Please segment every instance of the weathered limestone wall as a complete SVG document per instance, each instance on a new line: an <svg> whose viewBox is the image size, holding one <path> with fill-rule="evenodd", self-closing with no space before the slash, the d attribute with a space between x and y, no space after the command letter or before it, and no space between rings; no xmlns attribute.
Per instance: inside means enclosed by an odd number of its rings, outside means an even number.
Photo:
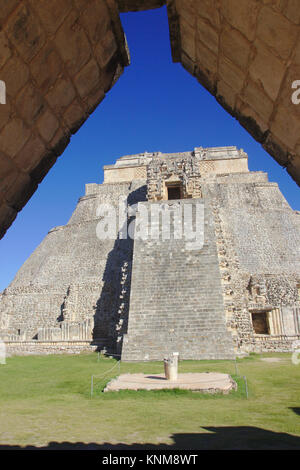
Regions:
<svg viewBox="0 0 300 470"><path fill-rule="evenodd" d="M97 343L93 344L89 341L67 341L63 342L59 341L29 341L25 342L11 341L6 341L6 352L8 356L15 355L21 356L32 355L57 354L78 354L84 352L94 352L103 349L101 343Z"/></svg>
<svg viewBox="0 0 300 470"><path fill-rule="evenodd" d="M111 165L106 165L103 167L104 173L104 183L111 183L128 182L141 179L146 180L147 178L147 166L151 160L154 154L152 153L145 152L140 154L134 155L130 155L124 156L118 159L115 164ZM161 154L160 152L156 152L155 155Z"/></svg>
<svg viewBox="0 0 300 470"><path fill-rule="evenodd" d="M107 166L104 167L104 183L125 182L132 181L136 179L146 179L147 175L147 167L138 165L139 166L135 166L123 168L114 168Z"/></svg>
<svg viewBox="0 0 300 470"><path fill-rule="evenodd" d="M247 130L276 160L280 164L284 166L295 181L300 182L300 106L292 103L292 83L300 78L300 9L298 0L274 0L268 1L250 0L167 0L173 61L179 62L211 92L225 109L237 119Z"/></svg>
<svg viewBox="0 0 300 470"><path fill-rule="evenodd" d="M204 161L199 163L199 170L202 175L209 174L213 173L213 174L236 173L243 173L248 171L248 162L247 158L242 158L237 161L236 159L220 160L221 161L213 160Z"/></svg>
<svg viewBox="0 0 300 470"><path fill-rule="evenodd" d="M117 7L114 0L3 0L0 7L0 79L6 83L7 103L0 106L0 239L10 225L69 142L71 134L75 133L102 100L107 92L118 78L129 61L125 38L119 18Z"/></svg>
<svg viewBox="0 0 300 470"><path fill-rule="evenodd" d="M279 350L291 350L293 341L299 339L299 296L297 290L300 278L300 214L291 209L275 184L267 181L266 175L259 173L248 173L247 177L233 174L228 177L212 179L203 191L212 198L213 204L220 266L224 280L223 292L227 322L231 329L236 345L246 351ZM278 316L279 328L271 330L271 336L255 335L251 318L251 311L269 311L270 323ZM295 317L292 327L286 328L290 321L290 309Z"/></svg>
<svg viewBox="0 0 300 470"><path fill-rule="evenodd" d="M122 327L117 325L128 312L128 294L127 289L130 284L132 251L132 240L98 239L96 232L97 225L101 219L97 214L97 208L102 204L111 204L118 217L119 196L127 196L129 205L146 198L143 180L131 183L94 185L94 193L81 197L68 225L51 229L41 244L24 264L9 287L0 296L0 310L1 336L17 340L16 335L27 341L36 338L40 340L59 340L78 339L85 340L90 330L90 339L105 338L108 346L115 342ZM91 328L86 324L91 321Z"/></svg>

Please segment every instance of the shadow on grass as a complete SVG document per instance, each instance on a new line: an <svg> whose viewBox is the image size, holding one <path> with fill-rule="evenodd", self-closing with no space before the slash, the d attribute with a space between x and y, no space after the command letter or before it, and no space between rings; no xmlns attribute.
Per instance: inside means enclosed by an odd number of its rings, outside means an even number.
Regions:
<svg viewBox="0 0 300 470"><path fill-rule="evenodd" d="M95 450L102 451L109 450L113 451L118 450L128 451L137 450L229 450L300 450L300 437L291 435L286 433L278 433L255 427L202 427L209 432L190 434L172 434L173 444L159 444L157 445L149 443L141 444L137 443L131 444L113 444L107 443L99 444L95 443L73 442L51 442L46 446L42 447L30 446L23 447L16 445L0 445L0 450Z"/></svg>
<svg viewBox="0 0 300 470"><path fill-rule="evenodd" d="M290 407L289 409L293 411L295 414L300 415L300 407Z"/></svg>

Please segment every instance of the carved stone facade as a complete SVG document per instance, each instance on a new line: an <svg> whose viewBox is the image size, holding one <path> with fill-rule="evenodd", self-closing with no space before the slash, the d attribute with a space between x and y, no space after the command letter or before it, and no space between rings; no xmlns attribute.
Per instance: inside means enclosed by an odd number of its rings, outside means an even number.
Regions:
<svg viewBox="0 0 300 470"><path fill-rule="evenodd" d="M141 360L162 359L167 352L178 351L182 359L230 358L253 351L291 351L300 339L300 214L290 208L276 184L269 181L264 172L249 172L246 153L234 147L198 148L192 151L172 154L150 153L122 157L113 165L104 167L104 183L88 185L67 225L50 230L46 238L22 267L9 287L0 294L0 336L6 341L8 351L20 353L75 351L92 348L123 356L123 360ZM114 231L112 236L99 236L105 222ZM150 222L147 232L140 232L144 221ZM193 244L186 231L191 231L198 244Z"/></svg>

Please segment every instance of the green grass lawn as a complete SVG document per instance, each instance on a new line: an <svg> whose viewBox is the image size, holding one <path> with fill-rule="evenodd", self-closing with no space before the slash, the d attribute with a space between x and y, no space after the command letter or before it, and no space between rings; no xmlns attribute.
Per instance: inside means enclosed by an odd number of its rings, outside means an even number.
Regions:
<svg viewBox="0 0 300 470"><path fill-rule="evenodd" d="M103 393L102 389L107 381L121 372L141 372L149 374L163 373L163 363L125 363L117 364L115 360L102 357L98 360L97 354L14 357L8 358L6 365L0 365L0 450L10 446L23 446L69 448L129 448L212 449L251 449L300 448L300 396L299 389L300 367L291 363L291 354L255 355L237 361L238 375L233 361L183 361L179 363L179 372L193 372L216 371L229 373L238 381L238 391L227 395L206 395L195 392L181 391L128 391ZM262 357L280 357L280 362L264 362ZM250 397L246 398L243 376L247 377ZM92 374L94 377L94 395L90 396Z"/></svg>

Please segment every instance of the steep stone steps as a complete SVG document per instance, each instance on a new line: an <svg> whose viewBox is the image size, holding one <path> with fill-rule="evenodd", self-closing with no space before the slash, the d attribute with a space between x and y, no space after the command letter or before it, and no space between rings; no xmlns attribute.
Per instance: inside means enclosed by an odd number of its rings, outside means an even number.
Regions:
<svg viewBox="0 0 300 470"><path fill-rule="evenodd" d="M226 327L221 283L212 214L207 200L187 199L179 202L182 203L196 204L200 202L205 204L204 229L204 245L202 249L188 250L185 239L177 240L172 239L168 240L135 240L134 245L130 303L129 310L128 329L123 338L122 360L161 360L163 356L173 351L178 351L182 359L210 359L233 358L234 354L232 338Z"/></svg>

